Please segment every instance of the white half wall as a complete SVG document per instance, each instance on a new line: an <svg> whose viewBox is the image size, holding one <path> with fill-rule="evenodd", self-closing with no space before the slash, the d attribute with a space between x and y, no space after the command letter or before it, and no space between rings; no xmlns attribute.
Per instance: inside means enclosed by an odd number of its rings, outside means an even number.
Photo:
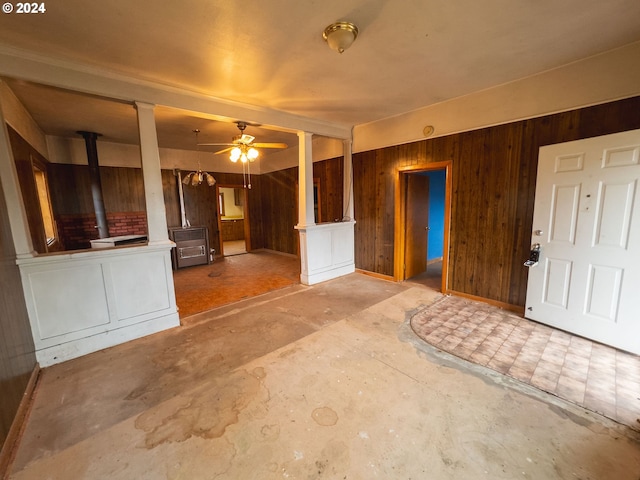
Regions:
<svg viewBox="0 0 640 480"><path fill-rule="evenodd" d="M179 325L170 257L171 244L115 248L96 251L80 251L75 253L43 256L18 260L26 303L34 339L37 360L43 368L58 363Z"/></svg>
<svg viewBox="0 0 640 480"><path fill-rule="evenodd" d="M296 227L300 233L301 283L311 285L355 272L355 254L354 231L355 221L317 224L304 227Z"/></svg>

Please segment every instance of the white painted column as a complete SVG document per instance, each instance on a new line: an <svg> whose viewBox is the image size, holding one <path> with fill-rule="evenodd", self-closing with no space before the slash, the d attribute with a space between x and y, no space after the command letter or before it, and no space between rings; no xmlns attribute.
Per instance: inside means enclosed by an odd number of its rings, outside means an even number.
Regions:
<svg viewBox="0 0 640 480"><path fill-rule="evenodd" d="M354 221L348 221L316 224L314 217L313 172L311 134L300 132L299 138L299 220L296 228L299 232L301 269L300 280L302 284L311 285L354 272ZM349 159L351 158L349 145Z"/></svg>
<svg viewBox="0 0 640 480"><path fill-rule="evenodd" d="M149 244L156 244L169 243L168 230L166 219L166 209L164 201L160 161L154 112L154 105L141 102L135 102L138 119L143 176L148 227L148 238Z"/></svg>
<svg viewBox="0 0 640 480"><path fill-rule="evenodd" d="M312 138L312 134L305 132L298 132L299 144L299 184L298 227L303 227L315 225L313 186Z"/></svg>
<svg viewBox="0 0 640 480"><path fill-rule="evenodd" d="M26 213L19 184L19 180L11 147L7 128L1 104L0 105L0 180L6 203L12 236L17 258L30 258L36 255L32 242Z"/></svg>
<svg viewBox="0 0 640 480"><path fill-rule="evenodd" d="M345 139L344 142L343 181L343 221L354 221L354 203L353 180L352 149L352 139Z"/></svg>

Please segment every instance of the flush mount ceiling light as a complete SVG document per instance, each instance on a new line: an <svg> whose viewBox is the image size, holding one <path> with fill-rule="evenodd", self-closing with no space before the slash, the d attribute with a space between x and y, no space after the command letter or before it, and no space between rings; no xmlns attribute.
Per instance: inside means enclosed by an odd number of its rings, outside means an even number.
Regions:
<svg viewBox="0 0 640 480"><path fill-rule="evenodd" d="M336 22L326 27L323 33L323 38L331 48L339 53L343 53L347 49L348 49L358 36L358 29L355 24L348 22Z"/></svg>

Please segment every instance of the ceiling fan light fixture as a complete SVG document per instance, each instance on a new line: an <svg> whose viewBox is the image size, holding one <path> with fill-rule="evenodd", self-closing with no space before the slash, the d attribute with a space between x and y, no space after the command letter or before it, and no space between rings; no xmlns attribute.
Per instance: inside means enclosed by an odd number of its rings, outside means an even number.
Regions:
<svg viewBox="0 0 640 480"><path fill-rule="evenodd" d="M323 32L322 36L332 50L342 53L351 46L358 36L358 29L356 25L350 22L336 22L326 27Z"/></svg>
<svg viewBox="0 0 640 480"><path fill-rule="evenodd" d="M252 147L248 149L247 156L250 161L254 161L259 155L259 151Z"/></svg>
<svg viewBox="0 0 640 480"><path fill-rule="evenodd" d="M241 147L235 147L231 149L230 154L230 160L234 163L235 163L240 159L242 152L240 148Z"/></svg>

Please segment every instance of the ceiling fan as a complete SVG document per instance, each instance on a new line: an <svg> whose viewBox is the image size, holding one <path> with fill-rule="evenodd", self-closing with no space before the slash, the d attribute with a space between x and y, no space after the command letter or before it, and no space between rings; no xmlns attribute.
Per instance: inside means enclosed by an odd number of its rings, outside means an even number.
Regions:
<svg viewBox="0 0 640 480"><path fill-rule="evenodd" d="M241 133L232 137L232 143L201 143L200 146L224 146L228 147L214 153L219 154L231 152L231 161L236 161L239 159L244 162L248 161L254 161L257 156L258 151L254 148L272 148L283 149L289 146L285 143L270 143L254 142L255 138L254 136L244 133L248 123L241 121L237 121L236 124ZM238 151L238 157L234 160L234 150ZM251 149L254 149L255 153L251 152ZM244 158L240 155L245 154Z"/></svg>

